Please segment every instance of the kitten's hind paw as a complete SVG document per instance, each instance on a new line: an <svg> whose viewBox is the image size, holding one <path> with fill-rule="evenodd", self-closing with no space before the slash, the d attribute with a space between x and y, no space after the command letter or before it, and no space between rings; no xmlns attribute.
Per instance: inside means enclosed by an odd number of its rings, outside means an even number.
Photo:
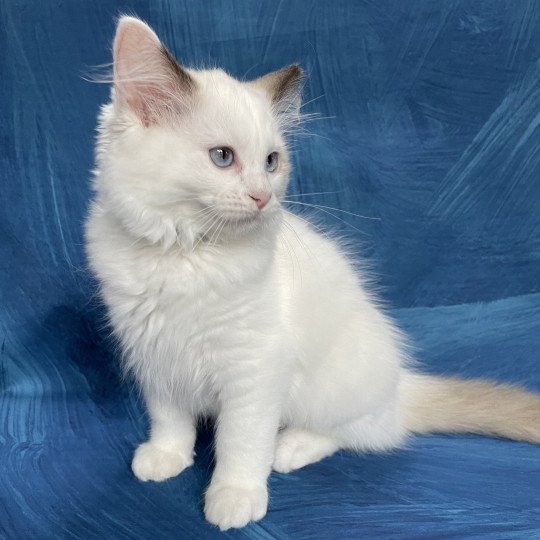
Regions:
<svg viewBox="0 0 540 540"><path fill-rule="evenodd" d="M159 482L178 475L186 468L193 464L193 460L192 456L186 456L178 450L168 449L157 446L150 442L147 442L140 445L136 451L132 463L132 471L139 480L145 481L149 480Z"/></svg>
<svg viewBox="0 0 540 540"><path fill-rule="evenodd" d="M276 472L287 473L318 461L332 454L338 449L338 445L331 438L304 430L289 428L279 434L273 466L273 468Z"/></svg>

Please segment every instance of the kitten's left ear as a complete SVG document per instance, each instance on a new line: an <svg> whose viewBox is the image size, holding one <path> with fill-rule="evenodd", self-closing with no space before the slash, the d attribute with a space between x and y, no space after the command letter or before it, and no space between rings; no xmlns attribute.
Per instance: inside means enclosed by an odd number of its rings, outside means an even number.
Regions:
<svg viewBox="0 0 540 540"><path fill-rule="evenodd" d="M297 116L301 106L303 85L305 78L305 74L298 64L292 64L277 71L269 73L253 81L250 83L259 88L263 89L266 94L272 103L275 110L278 114Z"/></svg>

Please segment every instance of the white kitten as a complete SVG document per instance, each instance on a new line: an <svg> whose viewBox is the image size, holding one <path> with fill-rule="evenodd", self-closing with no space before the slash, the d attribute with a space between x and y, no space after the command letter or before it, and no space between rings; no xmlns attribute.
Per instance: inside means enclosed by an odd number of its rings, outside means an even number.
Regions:
<svg viewBox="0 0 540 540"><path fill-rule="evenodd" d="M339 449L384 450L399 446L410 431L477 431L540 443L540 397L522 390L478 381L465 382L414 374L406 369L407 357L401 334L384 315L338 244L317 233L306 221L287 212L280 204L286 189L290 167L284 135L299 116L302 71L294 65L251 82L239 82L220 70L196 71L179 66L149 27L135 18L121 18L114 43L114 85L110 103L102 108L99 124L95 194L87 224L87 250L92 269L98 277L114 332L123 348L125 367L133 373L144 395L151 420L150 439L135 452L132 468L140 480L166 480L192 464L196 419L209 415L216 418L216 467L206 495L205 512L207 519L221 528L240 527L265 515L268 501L266 482L271 469L286 473L325 457Z"/></svg>

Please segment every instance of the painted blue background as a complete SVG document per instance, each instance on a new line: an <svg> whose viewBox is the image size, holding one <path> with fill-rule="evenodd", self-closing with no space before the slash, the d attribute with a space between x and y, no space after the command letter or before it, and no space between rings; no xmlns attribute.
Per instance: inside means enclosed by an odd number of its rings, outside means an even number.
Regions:
<svg viewBox="0 0 540 540"><path fill-rule="evenodd" d="M323 213L319 216L329 225L346 232L375 266L393 314L410 333L427 370L517 381L540 391L540 3L535 0L407 1L172 1L0 0L0 174L2 187L0 217L1 352L0 397L0 536L8 538L210 538L222 536L203 522L200 497L211 472L211 434L208 429L200 436L195 467L165 484L140 484L128 468L134 446L145 437L146 419L134 392L119 380L117 359L102 329L103 315L83 258L82 225L88 203L96 109L107 98L107 87L83 81L81 74L91 66L109 62L115 15L120 11L134 12L152 24L165 42L187 65L214 62L238 76L255 76L298 59L310 73L306 109L329 117L308 126L315 135L298 139L291 192L337 191L326 195L299 198L381 219L365 220L338 213L351 227ZM262 522L226 536L237 538L540 538L540 447L481 437L437 437L416 438L407 450L381 456L338 455L288 476L272 474L270 512Z"/></svg>

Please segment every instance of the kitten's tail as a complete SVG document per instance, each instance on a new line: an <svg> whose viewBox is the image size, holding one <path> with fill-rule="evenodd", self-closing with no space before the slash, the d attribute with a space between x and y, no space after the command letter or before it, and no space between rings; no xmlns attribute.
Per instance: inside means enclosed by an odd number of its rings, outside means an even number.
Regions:
<svg viewBox="0 0 540 540"><path fill-rule="evenodd" d="M477 379L467 380L426 375L407 372L401 382L401 394L404 401L405 427L410 431L418 433L445 432L465 432L492 435L540 444L540 395L515 386L495 383Z"/></svg>

